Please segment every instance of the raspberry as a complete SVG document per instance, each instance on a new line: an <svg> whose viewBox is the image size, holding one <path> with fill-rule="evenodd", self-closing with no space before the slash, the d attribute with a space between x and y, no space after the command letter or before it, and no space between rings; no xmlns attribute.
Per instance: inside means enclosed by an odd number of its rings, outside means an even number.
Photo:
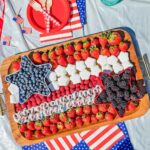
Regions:
<svg viewBox="0 0 150 150"><path fill-rule="evenodd" d="M121 118L124 114L125 110L123 109L119 109L118 113L120 117L121 115Z"/></svg>
<svg viewBox="0 0 150 150"><path fill-rule="evenodd" d="M126 108L127 104L127 102L126 101L122 101L120 104L120 105L124 110Z"/></svg>
<svg viewBox="0 0 150 150"><path fill-rule="evenodd" d="M115 107L113 108L117 108L118 104L117 101L113 100L112 103L112 105Z"/></svg>

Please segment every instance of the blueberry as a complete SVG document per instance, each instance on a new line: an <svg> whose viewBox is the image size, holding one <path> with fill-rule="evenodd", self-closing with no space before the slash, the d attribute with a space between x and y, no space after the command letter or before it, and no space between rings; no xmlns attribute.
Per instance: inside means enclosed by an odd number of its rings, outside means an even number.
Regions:
<svg viewBox="0 0 150 150"><path fill-rule="evenodd" d="M117 108L118 104L114 99L112 102L112 105L116 108Z"/></svg>
<svg viewBox="0 0 150 150"><path fill-rule="evenodd" d="M123 109L119 109L118 113L120 117L121 115L121 118L124 114L125 110Z"/></svg>

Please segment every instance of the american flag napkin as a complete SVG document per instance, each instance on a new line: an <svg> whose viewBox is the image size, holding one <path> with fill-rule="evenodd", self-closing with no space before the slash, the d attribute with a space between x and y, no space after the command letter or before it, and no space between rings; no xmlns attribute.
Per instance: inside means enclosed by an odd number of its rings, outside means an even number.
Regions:
<svg viewBox="0 0 150 150"><path fill-rule="evenodd" d="M32 28L30 27L22 27L22 33L29 34L33 33L32 32Z"/></svg>
<svg viewBox="0 0 150 150"><path fill-rule="evenodd" d="M14 21L18 24L22 24L24 20L23 19L19 14L17 16L16 14L13 18L13 22Z"/></svg>
<svg viewBox="0 0 150 150"><path fill-rule="evenodd" d="M11 37L9 36L4 36L3 41L3 45L11 46L10 45Z"/></svg>
<svg viewBox="0 0 150 150"><path fill-rule="evenodd" d="M77 30L82 28L82 23L81 25L80 17L77 5L76 0L69 0L70 5L71 9L71 15L70 19L68 23L64 28L57 32L53 33L44 33L40 34L40 42L43 42L54 41L62 39L70 38L74 35L72 35L72 31Z"/></svg>
<svg viewBox="0 0 150 150"><path fill-rule="evenodd" d="M66 136L66 137L59 138L51 140L49 140L45 142L40 142L42 143L22 147L23 150L123 150L127 149L129 150L133 150L133 147L130 141L126 127L124 123L120 123L117 125L111 125L107 126L92 130L81 132L83 133L78 134L78 133Z"/></svg>

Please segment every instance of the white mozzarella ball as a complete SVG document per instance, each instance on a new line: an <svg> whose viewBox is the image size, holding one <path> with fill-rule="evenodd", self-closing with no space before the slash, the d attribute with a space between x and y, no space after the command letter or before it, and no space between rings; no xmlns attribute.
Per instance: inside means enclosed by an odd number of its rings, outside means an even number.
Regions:
<svg viewBox="0 0 150 150"><path fill-rule="evenodd" d="M107 58L107 64L112 65L118 62L118 58L116 56L112 55L111 56Z"/></svg>
<svg viewBox="0 0 150 150"><path fill-rule="evenodd" d="M53 81L55 82L52 82L52 85L55 90L59 90L59 83L57 81Z"/></svg>
<svg viewBox="0 0 150 150"><path fill-rule="evenodd" d="M102 66L106 65L107 63L107 58L109 57L101 55L100 55L97 61L98 64Z"/></svg>
<svg viewBox="0 0 150 150"><path fill-rule="evenodd" d="M76 61L76 69L80 71L84 70L86 67L86 66L84 61Z"/></svg>
<svg viewBox="0 0 150 150"><path fill-rule="evenodd" d="M63 76L67 74L65 67L59 65L55 70L55 74L56 73L58 77Z"/></svg>
<svg viewBox="0 0 150 150"><path fill-rule="evenodd" d="M67 86L69 84L70 78L66 76L62 76L59 78L58 79L59 86Z"/></svg>
<svg viewBox="0 0 150 150"><path fill-rule="evenodd" d="M92 68L91 67L96 65L96 59L89 57L85 60L86 67L87 66L88 68Z"/></svg>
<svg viewBox="0 0 150 150"><path fill-rule="evenodd" d="M116 74L117 74L122 71L123 71L123 66L121 64L117 63L113 65L113 69Z"/></svg>
<svg viewBox="0 0 150 150"><path fill-rule="evenodd" d="M124 69L131 68L133 67L133 64L129 61L125 62L122 63Z"/></svg>
<svg viewBox="0 0 150 150"><path fill-rule="evenodd" d="M129 56L128 52L120 52L120 55L119 53L118 57L121 63L122 61L122 63L125 62L129 61Z"/></svg>
<svg viewBox="0 0 150 150"><path fill-rule="evenodd" d="M71 76L70 79L71 80L73 84L77 84L81 82L80 75L79 74L75 74Z"/></svg>
<svg viewBox="0 0 150 150"><path fill-rule="evenodd" d="M86 69L80 72L80 76L82 80L88 80L90 77L91 73L87 70Z"/></svg>
<svg viewBox="0 0 150 150"><path fill-rule="evenodd" d="M113 70L111 66L107 64L103 66L102 67L102 71L108 71L112 72Z"/></svg>
<svg viewBox="0 0 150 150"><path fill-rule="evenodd" d="M9 84L11 85L8 87L9 92L12 94L19 93L19 89L17 85L13 84Z"/></svg>
<svg viewBox="0 0 150 150"><path fill-rule="evenodd" d="M76 67L75 65L69 64L68 64L66 68L67 73L70 75L72 75L76 73L77 72Z"/></svg>
<svg viewBox="0 0 150 150"><path fill-rule="evenodd" d="M97 76L98 78L100 71L101 73L101 70L99 66L97 65L96 65L92 67L91 70L91 75Z"/></svg>
<svg viewBox="0 0 150 150"><path fill-rule="evenodd" d="M10 95L10 103L15 104L19 103L19 93L14 93L16 94Z"/></svg>
<svg viewBox="0 0 150 150"><path fill-rule="evenodd" d="M57 76L55 72L53 71L52 71L49 76L49 80L52 81L56 81L57 80Z"/></svg>

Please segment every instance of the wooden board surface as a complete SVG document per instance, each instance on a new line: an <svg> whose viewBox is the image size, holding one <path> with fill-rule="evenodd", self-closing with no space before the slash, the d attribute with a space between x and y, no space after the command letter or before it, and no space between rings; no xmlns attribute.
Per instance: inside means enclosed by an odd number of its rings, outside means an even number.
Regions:
<svg viewBox="0 0 150 150"><path fill-rule="evenodd" d="M127 120L142 116L143 115L148 111L149 107L149 98L147 93L142 99L141 98L140 104L136 110L137 111L131 112L127 112L125 116L122 118L116 118L112 121L102 121L98 123L89 125L88 126L84 126L80 128L75 128L71 130L66 130L62 132L58 132L57 134L46 137L42 139L34 140L28 140L23 137L20 133L18 128L18 124L14 121L13 116L14 112L15 114L14 104L13 106L10 102L10 94L8 90L9 82L8 84L5 80L5 76L9 73L8 72L9 67L13 60L17 59L19 57L24 55L28 55L31 51L28 51L29 52L26 52L9 57L4 60L0 68L1 76L2 77L3 89L5 97L8 114L9 119L13 135L17 143L21 145L28 145L44 141L46 140L64 136L66 136L66 135L91 129L110 124L113 124ZM136 75L137 79L143 79L143 77L138 60L135 50L133 43L132 45L132 40L128 32L121 30L122 31L125 33L125 39L131 41L130 50L129 48L131 62L132 61L135 64L137 71ZM89 36L79 38L65 42L60 43L45 47L36 49L32 51L46 51L56 46L63 45L61 44L66 44L72 42L78 42L78 41L86 39L88 37L92 38L93 37L97 36L101 33L97 33Z"/></svg>

